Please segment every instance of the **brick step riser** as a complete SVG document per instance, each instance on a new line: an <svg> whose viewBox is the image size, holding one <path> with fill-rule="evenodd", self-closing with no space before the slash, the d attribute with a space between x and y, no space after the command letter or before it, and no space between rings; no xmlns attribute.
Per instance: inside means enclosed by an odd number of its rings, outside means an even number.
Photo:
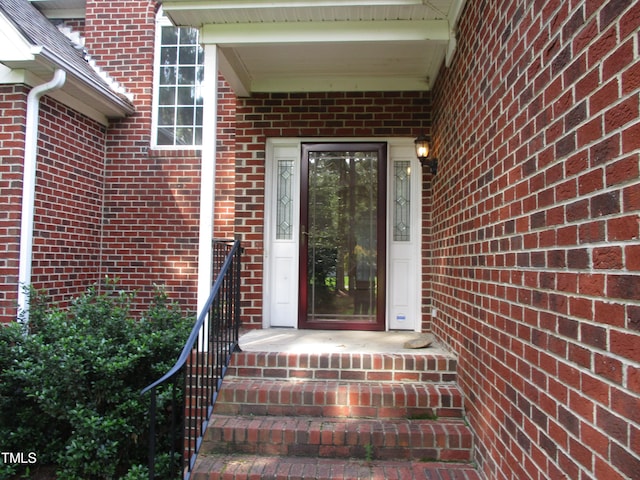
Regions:
<svg viewBox="0 0 640 480"><path fill-rule="evenodd" d="M461 410L447 409L411 408L392 408L343 406L328 406L320 407L311 405L307 406L282 406L269 404L261 405L251 404L247 405L239 404L216 404L215 413L223 415L286 416L307 416L349 418L386 418L390 419L407 418L420 419L443 418L462 418Z"/></svg>
<svg viewBox="0 0 640 480"><path fill-rule="evenodd" d="M327 382L305 382L273 381L257 379L227 378L215 407L215 413L227 415L257 415L383 418L462 418L464 413L462 396L458 388L446 385L374 384L350 384Z"/></svg>
<svg viewBox="0 0 640 480"><path fill-rule="evenodd" d="M384 460L405 460L470 462L472 437L462 422L444 424L440 422L416 421L397 424L383 421L375 422L366 422L361 419L351 422L342 421L292 420L287 418L265 419L227 417L226 421L221 418L208 430L203 448L207 451L222 453L231 453L329 458L352 458Z"/></svg>
<svg viewBox="0 0 640 480"><path fill-rule="evenodd" d="M441 355L377 354L356 353L352 354L297 354L278 352L241 352L234 355L226 375L241 377L281 379L358 381L391 382L395 383L402 382L420 383L424 382L443 383L453 383L457 381L457 361L453 358Z"/></svg>
<svg viewBox="0 0 640 480"><path fill-rule="evenodd" d="M274 457L239 455L219 455L203 456L200 471L195 473L191 480L238 480L273 479L280 478L289 480L372 479L441 479L480 480L480 476L471 466L457 464L433 462L410 462L387 461L383 462L354 460L292 457Z"/></svg>

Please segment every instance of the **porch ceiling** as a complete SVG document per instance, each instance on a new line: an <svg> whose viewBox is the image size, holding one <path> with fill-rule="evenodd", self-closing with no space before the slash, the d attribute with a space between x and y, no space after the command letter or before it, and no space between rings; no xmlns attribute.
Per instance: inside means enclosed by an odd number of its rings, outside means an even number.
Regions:
<svg viewBox="0 0 640 480"><path fill-rule="evenodd" d="M248 96L255 92L366 91L430 90L442 64L449 60L455 48L455 26L466 0L282 0L278 1L256 0L164 0L163 10L176 25L200 27L202 43L219 46L221 71L239 96Z"/></svg>

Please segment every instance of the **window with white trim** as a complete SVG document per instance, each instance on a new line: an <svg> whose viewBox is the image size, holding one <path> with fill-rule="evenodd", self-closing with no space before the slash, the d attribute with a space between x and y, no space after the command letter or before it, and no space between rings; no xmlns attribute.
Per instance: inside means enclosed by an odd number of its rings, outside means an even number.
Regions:
<svg viewBox="0 0 640 480"><path fill-rule="evenodd" d="M159 13L156 32L156 50L154 70L154 104L152 141L154 146L164 148L199 148L202 144L202 128L203 106L201 89L204 73L204 51L198 40L198 29L173 26L167 18Z"/></svg>

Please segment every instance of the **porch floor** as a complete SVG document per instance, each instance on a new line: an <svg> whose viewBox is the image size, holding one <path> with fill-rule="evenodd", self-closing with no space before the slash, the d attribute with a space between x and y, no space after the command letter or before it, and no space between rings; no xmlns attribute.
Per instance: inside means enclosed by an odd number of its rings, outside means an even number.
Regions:
<svg viewBox="0 0 640 480"><path fill-rule="evenodd" d="M285 328L270 328L259 330L251 330L243 332L239 339L240 348L245 351L308 353L332 353L336 352L351 353L439 354L447 356L452 354L437 341L427 348L410 349L404 348L405 342L423 337L429 334L406 331L389 331L385 332L320 330L301 330Z"/></svg>

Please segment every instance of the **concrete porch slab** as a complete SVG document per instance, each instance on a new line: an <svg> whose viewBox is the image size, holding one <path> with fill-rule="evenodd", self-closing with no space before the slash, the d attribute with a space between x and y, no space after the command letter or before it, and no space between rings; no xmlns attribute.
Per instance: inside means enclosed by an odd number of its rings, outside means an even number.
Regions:
<svg viewBox="0 0 640 480"><path fill-rule="evenodd" d="M401 331L377 332L357 331L300 330L284 328L270 328L259 330L252 330L242 333L239 340L240 348L244 351L308 353L385 353L408 354L431 354L452 355L438 341L434 342L431 346L426 348L410 349L404 348L405 342L423 337L424 333Z"/></svg>

